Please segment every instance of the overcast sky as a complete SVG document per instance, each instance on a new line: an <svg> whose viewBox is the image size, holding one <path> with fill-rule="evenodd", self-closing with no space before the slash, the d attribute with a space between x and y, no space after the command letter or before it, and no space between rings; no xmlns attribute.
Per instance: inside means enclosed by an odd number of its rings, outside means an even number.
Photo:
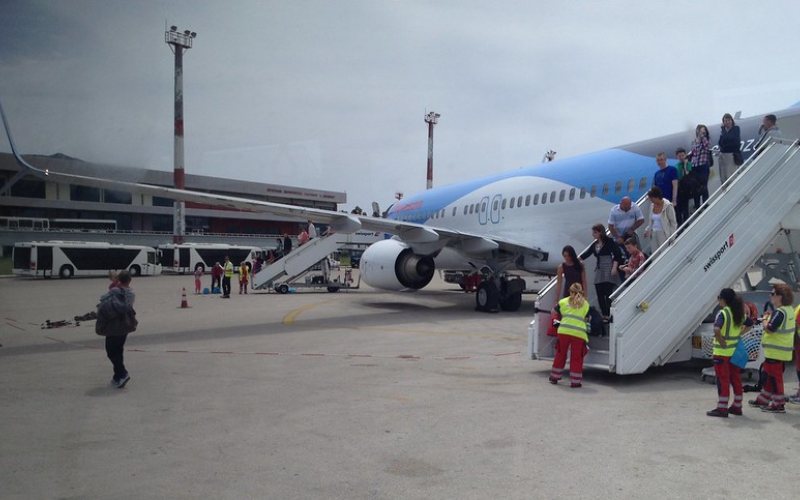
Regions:
<svg viewBox="0 0 800 500"><path fill-rule="evenodd" d="M26 153L52 154L58 152L93 162L172 170L173 56L164 41L165 23L198 32L184 65L185 152L187 172L348 192L347 208L377 201L385 208L398 190L408 194L425 189L427 146L426 110L442 114L435 131L434 183L441 186L463 179L539 163L545 150L553 148L561 158L686 129L699 122L718 123L722 113L741 110L745 116L773 111L800 101L797 55L800 44L800 1L668 1L348 1L258 1L0 0L0 98L12 123L17 145Z"/></svg>

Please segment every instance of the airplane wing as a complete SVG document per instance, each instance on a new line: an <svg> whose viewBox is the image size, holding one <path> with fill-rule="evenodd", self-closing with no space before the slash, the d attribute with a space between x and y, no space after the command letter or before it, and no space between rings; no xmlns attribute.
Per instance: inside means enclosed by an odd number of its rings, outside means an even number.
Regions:
<svg viewBox="0 0 800 500"><path fill-rule="evenodd" d="M362 229L393 234L403 241L413 246L430 244L434 246L449 246L467 255L476 256L489 255L494 251L515 255L528 255L537 260L546 260L546 253L539 249L506 239L403 221L350 214L217 194L171 188L146 184L57 172L32 166L17 151L1 104L0 110L13 154L22 171L43 179L106 189L120 190L172 199L179 201L199 203L243 211L269 214L274 216L291 217L327 224L336 232L349 233Z"/></svg>

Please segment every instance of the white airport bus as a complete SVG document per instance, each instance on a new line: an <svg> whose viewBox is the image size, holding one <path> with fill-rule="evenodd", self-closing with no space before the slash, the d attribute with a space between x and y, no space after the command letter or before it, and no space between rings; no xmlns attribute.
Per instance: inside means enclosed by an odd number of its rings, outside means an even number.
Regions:
<svg viewBox="0 0 800 500"><path fill-rule="evenodd" d="M117 221L112 219L78 219L56 218L49 221L50 230L77 232L115 232L117 229Z"/></svg>
<svg viewBox="0 0 800 500"><path fill-rule="evenodd" d="M23 230L46 231L49 230L49 220L45 218L17 217L4 217L0 217L0 230L8 230L12 231Z"/></svg>
<svg viewBox="0 0 800 500"><path fill-rule="evenodd" d="M181 244L166 244L157 246L164 272L187 273L192 273L198 268L209 272L216 262L223 264L225 256L229 256L231 261L234 265L234 269L238 272L238 266L243 260L252 269L253 264L259 256L264 257L263 249L253 246L243 246L223 244L201 243L185 243Z"/></svg>
<svg viewBox="0 0 800 500"><path fill-rule="evenodd" d="M40 242L35 241L16 243L13 250L13 271L15 275L70 278L74 276L105 276L112 270L128 270L133 276L152 275L160 275L162 268L158 261L158 255L155 249L147 246L114 244L103 242L56 241Z"/></svg>

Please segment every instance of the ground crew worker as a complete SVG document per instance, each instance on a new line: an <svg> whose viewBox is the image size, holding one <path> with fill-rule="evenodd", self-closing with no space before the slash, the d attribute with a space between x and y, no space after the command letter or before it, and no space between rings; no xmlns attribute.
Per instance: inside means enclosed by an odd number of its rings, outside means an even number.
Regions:
<svg viewBox="0 0 800 500"><path fill-rule="evenodd" d="M740 297L730 288L721 289L718 299L720 309L714 323L713 359L718 393L718 403L716 408L707 412L707 416L727 418L729 414L736 415L742 415L743 389L740 376L740 369L730 363L730 359L736 349L741 335L749 330L753 323L744 313L744 305ZM728 404L731 385L734 393L733 405L729 408Z"/></svg>
<svg viewBox="0 0 800 500"><path fill-rule="evenodd" d="M757 399L748 401L751 407L760 407L762 411L772 413L785 413L785 401L783 377L784 363L792 360L792 353L794 349L795 319L794 311L792 307L793 295L791 288L784 284L775 284L770 299L776 310L764 327L764 333L762 339L762 349L765 357L764 368L766 380Z"/></svg>
<svg viewBox="0 0 800 500"><path fill-rule="evenodd" d="M799 304L795 310L795 325L796 334L794 339L795 347L795 365L798 382L798 388L796 394L788 398L789 403L800 405L800 306Z"/></svg>
<svg viewBox="0 0 800 500"><path fill-rule="evenodd" d="M222 284L223 292L222 298L230 298L231 286L231 279L233 275L233 265L228 256L226 256L224 260L224 275L222 280Z"/></svg>
<svg viewBox="0 0 800 500"><path fill-rule="evenodd" d="M585 293L580 283L573 283L569 289L569 296L561 299L555 309L562 317L557 329L557 343L555 357L549 379L550 383L557 384L562 377L568 350L570 351L570 387L579 389L582 385L582 376L583 358L588 351L587 318L589 311L589 304L585 297Z"/></svg>
<svg viewBox="0 0 800 500"><path fill-rule="evenodd" d="M247 294L248 282L249 273L249 269L244 261L241 261L239 268L239 294Z"/></svg>

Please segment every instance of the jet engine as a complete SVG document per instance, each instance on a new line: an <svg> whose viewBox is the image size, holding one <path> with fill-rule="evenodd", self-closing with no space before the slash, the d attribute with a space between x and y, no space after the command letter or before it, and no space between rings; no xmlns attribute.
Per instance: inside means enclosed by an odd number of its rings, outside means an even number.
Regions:
<svg viewBox="0 0 800 500"><path fill-rule="evenodd" d="M367 248L361 257L360 266L361 276L366 283L373 287L386 290L399 291L411 289L416 290L425 287L433 278L435 267L433 257L416 254L408 245L400 241L392 239L377 241Z"/></svg>

